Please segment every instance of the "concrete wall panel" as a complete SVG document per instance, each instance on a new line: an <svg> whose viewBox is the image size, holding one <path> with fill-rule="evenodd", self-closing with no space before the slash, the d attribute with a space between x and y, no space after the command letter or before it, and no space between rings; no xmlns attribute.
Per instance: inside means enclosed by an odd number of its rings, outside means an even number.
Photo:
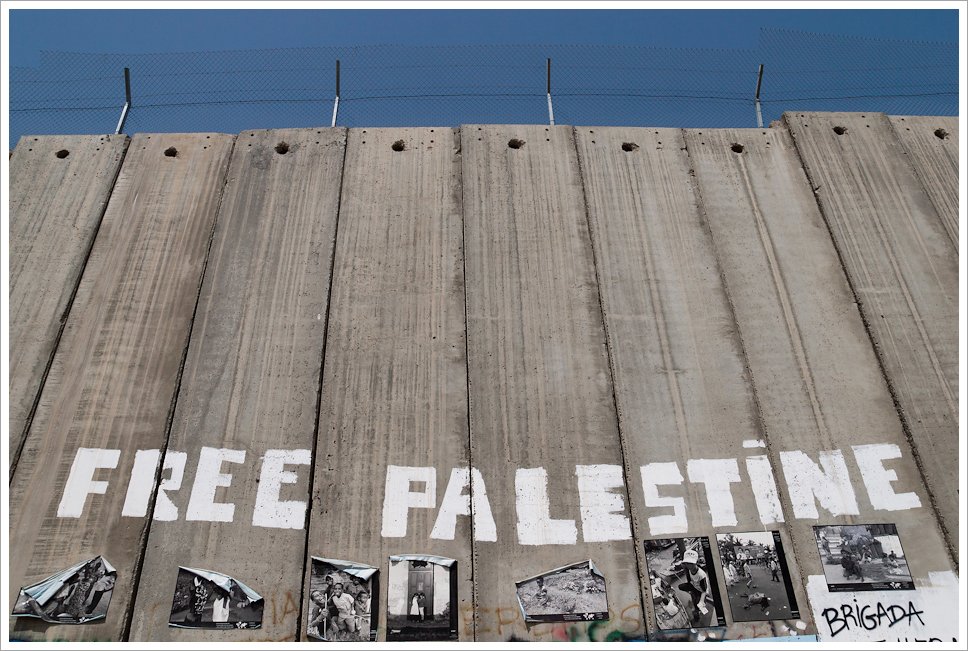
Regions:
<svg viewBox="0 0 968 651"><path fill-rule="evenodd" d="M201 277L234 137L216 134L157 134L134 136L109 203L48 376L10 492L10 525L15 542L8 550L11 604L20 588L95 555L102 555L118 569L117 583L106 621L84 626L52 626L24 618L11 621L11 637L24 639L121 640L133 597L147 520L143 517L122 517L127 481L136 450L162 448L198 294ZM117 450L116 469L93 470L94 480L107 482L105 494L99 495L76 463L78 485L65 486L80 448ZM77 516L64 506L80 501ZM171 146L177 150L177 156L164 155Z"/></svg>
<svg viewBox="0 0 968 651"><path fill-rule="evenodd" d="M39 393L72 299L99 226L128 143L126 136L25 136L20 140L10 160L9 288L9 406L9 436L11 469L15 466L29 417Z"/></svg>
<svg viewBox="0 0 968 651"><path fill-rule="evenodd" d="M959 121L957 117L911 116L888 116L895 133L935 209L942 220L956 250L958 250L959 218L959 204L958 200L959 182L958 168L959 154Z"/></svg>
<svg viewBox="0 0 968 651"><path fill-rule="evenodd" d="M823 570L812 526L827 524L895 523L918 589L932 587L932 573L952 570L927 493L837 255L799 161L792 138L785 129L751 130L687 130L685 136L708 222L742 338L766 432L767 449L774 462L795 553L804 583L819 584L821 589L811 591L810 609L822 638L837 641L839 632L820 614L836 600L826 590ZM837 510L817 502L809 486L790 473L781 455L798 450L817 464L821 451L840 450L850 478L850 487L840 490ZM880 473L861 460L857 446L895 446L899 457L885 456L882 466L893 475L889 490L868 481ZM860 631L874 639L907 634L886 627ZM816 516L805 513L803 502L815 503ZM910 595L898 593L897 601L907 606ZM890 492L908 495L900 500L890 496Z"/></svg>
<svg viewBox="0 0 968 651"><path fill-rule="evenodd" d="M552 625L525 626L515 593L515 582L573 562L591 559L606 577L612 622L623 634L644 634L634 541L627 526L612 532L585 525L580 516L582 505L594 512L596 505L580 503L576 474L578 465L605 465L607 472L625 471L606 350L604 329L573 134L569 127L464 125L462 132L472 463L481 469L496 524L496 540L474 542L478 640L541 639L551 637ZM569 624L569 635L587 639L588 624ZM627 512L628 494L621 484L613 493ZM560 523L543 527L537 514L544 510ZM530 469L537 482L515 484ZM547 476L546 495L541 477Z"/></svg>
<svg viewBox="0 0 968 651"><path fill-rule="evenodd" d="M180 490L165 492L178 514L174 521L167 512L157 514L151 526L130 636L131 640L212 640L212 631L168 627L178 565L219 571L242 581L265 597L263 628L231 632L231 640L296 640L302 570L306 542L305 513L311 475L310 458L315 439L316 411L345 140L344 129L243 131L233 153L177 401L167 450L188 454ZM203 448L242 450L244 463L223 465L221 472L232 474L231 485L220 494L219 502L235 504L231 522L185 519ZM259 495L259 487L271 485L278 470L264 464L269 450L302 451L303 461L291 456L284 470L295 473L298 480L281 485L278 500L303 502L302 511L273 513L273 495Z"/></svg>
<svg viewBox="0 0 968 651"><path fill-rule="evenodd" d="M950 480L958 474L958 252L931 201L906 158L886 116L882 114L786 113L783 118L789 127L857 300L923 469L924 480L934 497L951 550L956 555L959 514L957 483ZM834 132L835 126L847 129L843 136Z"/></svg>
<svg viewBox="0 0 968 651"><path fill-rule="evenodd" d="M379 568L381 589L378 611L381 639L385 638L389 554L428 553L456 559L459 579L458 613L470 612L472 600L470 518L460 517L452 536L431 537L437 514L437 508L407 508L406 493L430 492L435 506L441 503L452 469L468 467L468 426L459 147L458 134L451 128L350 129L345 164L323 376L308 555L366 563ZM426 468L435 475L436 492L425 482L385 487L389 466ZM308 558L303 584L302 635L310 611ZM391 531L384 522L401 515L406 520L406 532ZM461 632L461 640L473 639L473 628ZM405 147L400 152L392 149L397 140Z"/></svg>
<svg viewBox="0 0 968 651"><path fill-rule="evenodd" d="M629 489L633 497L637 551L642 552L643 539L670 537L664 526L653 531L649 519L669 513L667 507L646 507L642 487L632 480L646 463L677 463L683 476L689 478L688 459L732 459L743 480L730 487L732 504L708 492L702 482L686 481L681 488L662 486L662 496L686 498L687 529L675 535L712 535L729 531L787 530L771 513L759 513L755 491L763 488L748 480L744 459L763 450L753 444L764 438L743 348L726 294L713 242L697 199L682 132L676 129L580 128L576 130L600 284L624 448L629 460ZM797 583L799 601L804 602L803 586ZM642 598L651 609L651 596L647 590ZM791 557L791 571L797 575L796 559ZM647 574L641 577L643 587L650 586Z"/></svg>

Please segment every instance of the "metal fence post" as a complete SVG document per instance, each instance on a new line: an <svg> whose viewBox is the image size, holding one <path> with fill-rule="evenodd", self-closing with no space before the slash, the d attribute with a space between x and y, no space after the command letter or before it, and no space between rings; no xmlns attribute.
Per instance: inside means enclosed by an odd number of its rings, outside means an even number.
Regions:
<svg viewBox="0 0 968 651"><path fill-rule="evenodd" d="M121 134L131 105L130 69L126 67L124 69L125 93L125 101L118 124L117 123L115 134Z"/></svg>
<svg viewBox="0 0 968 651"><path fill-rule="evenodd" d="M335 127L337 118L340 95L340 61L336 59L336 88L333 112L332 116L331 127Z"/></svg>
<svg viewBox="0 0 968 651"><path fill-rule="evenodd" d="M759 64L757 86L756 84L755 101L755 105L757 124L757 128L763 128L763 123L760 100L760 94L764 68L763 64Z"/></svg>
<svg viewBox="0 0 968 651"><path fill-rule="evenodd" d="M547 58L547 96L549 119L549 123L552 127L555 125L551 92L551 58Z"/></svg>

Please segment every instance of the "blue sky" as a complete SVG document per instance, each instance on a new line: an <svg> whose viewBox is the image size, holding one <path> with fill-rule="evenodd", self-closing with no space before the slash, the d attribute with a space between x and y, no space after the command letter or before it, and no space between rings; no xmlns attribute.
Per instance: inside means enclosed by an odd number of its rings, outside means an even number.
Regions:
<svg viewBox="0 0 968 651"><path fill-rule="evenodd" d="M135 53L340 45L398 44L600 44L675 47L734 48L754 47L760 27L781 27L813 32L895 39L958 41L958 12L954 10L815 9L807 10L654 10L507 10L414 10L181 10L38 10L16 9L10 11L10 62L11 66L36 66L40 50Z"/></svg>
<svg viewBox="0 0 968 651"><path fill-rule="evenodd" d="M765 67L762 115L766 125L786 110L871 111L917 115L957 114L959 12L955 9L848 9L651 9L563 10L550 3L542 10L378 9L240 9L190 10L185 2L168 9L132 9L119 1L119 9L12 9L9 13L9 66L21 68L11 73L9 145L25 134L106 132L116 126L123 99L123 68L131 67L133 103L124 132L221 131L327 125L333 110L335 59L341 59L343 76L338 122L341 126L441 126L476 123L534 123L550 120L544 94L546 57L552 58L555 114L559 124L737 127L757 125L752 99L758 63Z"/></svg>

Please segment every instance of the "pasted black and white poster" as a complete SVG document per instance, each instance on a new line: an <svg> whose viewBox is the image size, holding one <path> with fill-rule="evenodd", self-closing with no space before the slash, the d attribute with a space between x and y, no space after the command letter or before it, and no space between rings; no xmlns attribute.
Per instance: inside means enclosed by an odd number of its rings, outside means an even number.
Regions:
<svg viewBox="0 0 968 651"><path fill-rule="evenodd" d="M117 577L116 569L100 556L70 567L39 582L21 589L12 612L12 616L23 616L41 618L44 622L63 624L81 624L105 619Z"/></svg>
<svg viewBox="0 0 968 651"><path fill-rule="evenodd" d="M214 571L183 567L179 567L168 626L183 628L239 629L248 628L261 628L264 604L263 597L238 580Z"/></svg>
<svg viewBox="0 0 968 651"><path fill-rule="evenodd" d="M829 592L848 591L895 590L914 590L915 586L894 524L867 524L863 525L830 525L813 527Z"/></svg>
<svg viewBox="0 0 968 651"><path fill-rule="evenodd" d="M414 640L421 641L458 639L457 596L457 568L455 559L429 555L395 555L389 557L387 609L387 641Z"/></svg>
<svg viewBox="0 0 968 651"><path fill-rule="evenodd" d="M376 641L377 623L371 616L379 597L379 586L377 580L377 568L368 565L341 560L312 557L307 632L307 636L327 641Z"/></svg>
<svg viewBox="0 0 968 651"><path fill-rule="evenodd" d="M727 589L727 595L733 620L737 622L761 621L783 619L794 619L800 616L781 538L779 531L761 531L720 534L716 536Z"/></svg>
<svg viewBox="0 0 968 651"><path fill-rule="evenodd" d="M557 568L516 583L517 598L526 623L608 620L608 610L605 578L590 559L581 562Z"/></svg>
<svg viewBox="0 0 968 651"><path fill-rule="evenodd" d="M645 547L653 605L658 630L671 630L703 628L720 626L726 624L709 538L690 537L646 540Z"/></svg>

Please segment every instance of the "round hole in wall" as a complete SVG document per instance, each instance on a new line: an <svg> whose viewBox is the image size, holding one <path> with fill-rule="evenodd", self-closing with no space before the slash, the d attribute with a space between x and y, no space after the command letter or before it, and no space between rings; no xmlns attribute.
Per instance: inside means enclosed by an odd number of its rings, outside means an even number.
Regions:
<svg viewBox="0 0 968 651"><path fill-rule="evenodd" d="M939 128L934 131L934 135L940 139L944 139L948 138L949 135L947 131L941 128Z"/></svg>
<svg viewBox="0 0 968 651"><path fill-rule="evenodd" d="M731 146L731 150L735 153L743 153L744 151L744 146L738 143L733 143Z"/></svg>
<svg viewBox="0 0 968 651"><path fill-rule="evenodd" d="M834 128L833 126L833 131L838 135L845 135L847 132L847 128L842 126L835 126Z"/></svg>
<svg viewBox="0 0 968 651"><path fill-rule="evenodd" d="M623 151L627 152L631 152L640 148L636 143L632 142L624 142L621 147Z"/></svg>
<svg viewBox="0 0 968 651"><path fill-rule="evenodd" d="M62 159L67 158L69 155L69 151L65 149L63 149L56 152L55 155L57 158Z"/></svg>
<svg viewBox="0 0 968 651"><path fill-rule="evenodd" d="M286 154L289 150L289 145L285 141L281 141L275 146L275 150L278 154L282 155Z"/></svg>
<svg viewBox="0 0 968 651"><path fill-rule="evenodd" d="M178 152L176 148L174 147L170 147L164 151L164 155L168 157L176 157Z"/></svg>
<svg viewBox="0 0 968 651"><path fill-rule="evenodd" d="M525 145L525 141L515 138L508 141L508 147L514 149L520 149Z"/></svg>
<svg viewBox="0 0 968 651"><path fill-rule="evenodd" d="M391 145L391 149L396 152L405 151L405 144L403 140L397 140Z"/></svg>

